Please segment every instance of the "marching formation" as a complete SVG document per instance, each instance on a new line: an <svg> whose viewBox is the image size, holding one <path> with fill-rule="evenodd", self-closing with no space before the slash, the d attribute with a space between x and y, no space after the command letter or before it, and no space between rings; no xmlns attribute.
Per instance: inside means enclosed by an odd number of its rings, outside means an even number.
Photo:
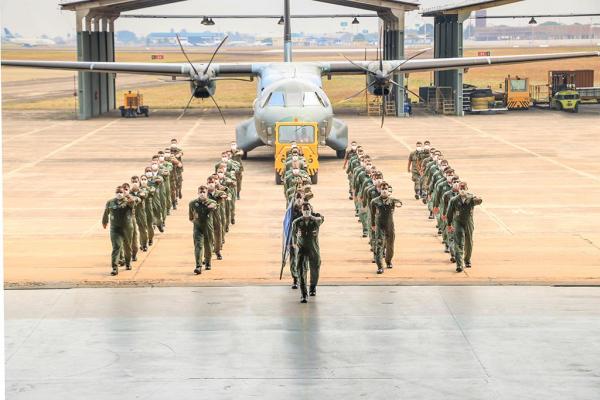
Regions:
<svg viewBox="0 0 600 400"><path fill-rule="evenodd" d="M211 270L212 253L216 256L217 260L222 260L222 250L225 243L225 234L229 232L230 226L235 224L235 211L236 201L240 199L242 184L243 167L242 160L244 152L238 148L236 142L232 142L229 150L222 152L220 161L215 164L214 173L208 176L206 184L198 187L198 197L189 203L189 219L193 224L193 237L195 261L194 273L197 275L202 273L202 266L207 270Z"/></svg>
<svg viewBox="0 0 600 400"><path fill-rule="evenodd" d="M293 281L292 289L301 289L301 303L308 303L307 295L316 296L316 289L318 284L321 261L318 237L320 225L324 222L324 217L320 214L315 212L309 201L314 197L311 188L311 181L306 169L307 164L301 148L293 141L286 157L285 170L282 180L287 207L287 211L284 220L284 254L282 258L282 271L288 258ZM310 268L310 282L309 291L307 287L307 276Z"/></svg>
<svg viewBox="0 0 600 400"><path fill-rule="evenodd" d="M131 270L131 263L137 261L137 255L139 250L144 252L148 251L148 247L153 245L155 229L164 232L166 219L172 209L175 210L182 196L183 168L183 153L176 139L172 139L170 146L158 152L152 157L150 165L145 168L143 176L132 176L129 182L124 183L116 188L115 197L106 203L102 220L102 225L105 230L110 222L110 238L112 246L111 259L112 270L111 275L118 275L118 266L125 266L126 270Z"/></svg>
<svg viewBox="0 0 600 400"><path fill-rule="evenodd" d="M483 203L482 199L468 192L468 186L466 182L461 180L439 150L432 148L429 141L416 143L416 150L410 153L408 161L408 172L412 174L412 178L414 185L415 199L420 199L428 206L429 214L429 219L436 219L436 226L444 244L446 253L450 254L450 261L456 263L456 272L462 272L464 268L471 268L471 258L473 246L473 233L474 229L473 216L474 207Z"/></svg>
<svg viewBox="0 0 600 400"><path fill-rule="evenodd" d="M346 153L344 165L348 178L349 186L349 199L354 201L355 215L361 224L363 238L368 238L374 262L377 266L377 274L383 274L384 270L383 265L383 259L388 269L393 268L395 232L393 216L395 209L402 206L402 202L392 197L392 187L384 180L383 175L372 163L370 156L366 154L363 148L353 141L350 148Z"/></svg>

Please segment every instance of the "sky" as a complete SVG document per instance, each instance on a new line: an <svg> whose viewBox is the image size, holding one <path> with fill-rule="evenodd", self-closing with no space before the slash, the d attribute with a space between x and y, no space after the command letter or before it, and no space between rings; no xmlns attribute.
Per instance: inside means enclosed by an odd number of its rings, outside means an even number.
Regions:
<svg viewBox="0 0 600 400"><path fill-rule="evenodd" d="M0 0L0 25L25 37L38 37L45 34L51 37L75 34L74 12L60 10L57 0ZM115 30L130 30L143 35L153 32L185 29L189 31L234 31L269 36L282 35L282 27L270 20L224 20L218 20L214 27L205 27L196 20L145 20L117 19ZM183 2L140 10L135 13L177 14L281 14L283 9L283 0L221 0L217 2L205 0L188 0ZM488 15L542 13L582 13L591 12L600 13L600 0L526 0L520 3L498 7L488 10ZM292 13L304 14L351 13L369 13L364 11L321 3L310 0L291 0ZM340 23L344 20L322 19L320 20L297 20L292 22L293 32L330 33L341 31ZM356 33L365 29L373 32L377 31L377 18L362 19L360 24L346 28L350 32ZM418 23L433 22L431 18L423 18L416 12L412 12L407 15L406 26L412 26ZM459 0L420 0L421 8L457 3ZM580 22L584 24L595 23L600 24L600 17L588 18L562 19L564 23ZM490 20L487 24L527 25L527 20L506 20ZM540 24L545 19L539 19Z"/></svg>

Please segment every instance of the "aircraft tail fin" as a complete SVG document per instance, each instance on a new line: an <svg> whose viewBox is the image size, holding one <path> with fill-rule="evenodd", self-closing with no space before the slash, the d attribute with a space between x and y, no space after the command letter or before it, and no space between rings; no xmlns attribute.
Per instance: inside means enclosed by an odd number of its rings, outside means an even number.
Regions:
<svg viewBox="0 0 600 400"><path fill-rule="evenodd" d="M14 35L6 28L4 28L5 37L8 39L10 39L14 38Z"/></svg>

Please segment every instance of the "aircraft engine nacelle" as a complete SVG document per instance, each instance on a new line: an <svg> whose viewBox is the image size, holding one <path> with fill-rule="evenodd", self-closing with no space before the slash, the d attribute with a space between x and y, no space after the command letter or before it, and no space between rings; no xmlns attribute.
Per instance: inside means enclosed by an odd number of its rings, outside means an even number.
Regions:
<svg viewBox="0 0 600 400"><path fill-rule="evenodd" d="M190 83L192 94L197 98L208 98L214 96L216 89L216 82L217 78L214 69L210 67L204 68L203 66L200 68L193 72L190 77Z"/></svg>
<svg viewBox="0 0 600 400"><path fill-rule="evenodd" d="M382 79L382 78L375 75L367 74L367 82L369 89L368 88L369 93L378 96L387 96L391 92L391 88L392 84L386 79Z"/></svg>
<svg viewBox="0 0 600 400"><path fill-rule="evenodd" d="M210 79L207 83L199 85L194 81L190 82L191 90L195 98L208 98L215 95L216 89L216 82Z"/></svg>

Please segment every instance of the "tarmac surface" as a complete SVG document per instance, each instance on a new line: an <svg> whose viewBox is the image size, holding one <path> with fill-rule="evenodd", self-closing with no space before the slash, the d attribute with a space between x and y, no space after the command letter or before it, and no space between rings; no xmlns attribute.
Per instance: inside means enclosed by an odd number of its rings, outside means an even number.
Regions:
<svg viewBox="0 0 600 400"><path fill-rule="evenodd" d="M222 288L128 288L53 290L15 290L5 292L6 398L11 400L64 399L252 399L375 399L572 400L598 400L600 389L600 288L504 287L322 287L306 306L299 304L298 293L284 287L255 286Z"/></svg>
<svg viewBox="0 0 600 400"><path fill-rule="evenodd" d="M320 174L313 204L326 218L320 237L322 253L321 284L457 284L461 285L504 284L600 284L600 123L600 106L587 106L580 114L535 110L494 115L458 117L424 116L402 119L388 118L382 130L377 118L352 115L340 115L349 125L350 138L360 142L394 188L394 195L405 203L396 213L396 246L395 267L379 277L347 195L347 182L341 163L330 149L322 150ZM234 127L248 114L229 111L226 126L216 114L193 109L183 118L178 120L179 111L158 111L149 118L122 119L114 115L87 121L77 121L67 112L3 112L5 280L7 287L170 286L289 284L289 273L286 268L283 281L278 280L281 263L281 226L285 205L281 186L275 186L271 148L256 149L245 163L244 186L237 207L236 223L226 238L223 261L214 261L213 270L196 277L193 273L192 227L187 218L187 205L234 136ZM178 138L185 152L184 201L168 219L166 233L157 235L156 243L148 253L142 253L131 272L122 270L118 277L110 277L110 242L100 223L105 202L112 197L116 186L141 173L154 153L167 145L172 137ZM407 157L416 140L430 139L434 147L442 149L461 178L469 183L470 190L485 200L475 212L475 242L473 268L457 275L449 261L424 206L413 198L411 177L406 171Z"/></svg>

